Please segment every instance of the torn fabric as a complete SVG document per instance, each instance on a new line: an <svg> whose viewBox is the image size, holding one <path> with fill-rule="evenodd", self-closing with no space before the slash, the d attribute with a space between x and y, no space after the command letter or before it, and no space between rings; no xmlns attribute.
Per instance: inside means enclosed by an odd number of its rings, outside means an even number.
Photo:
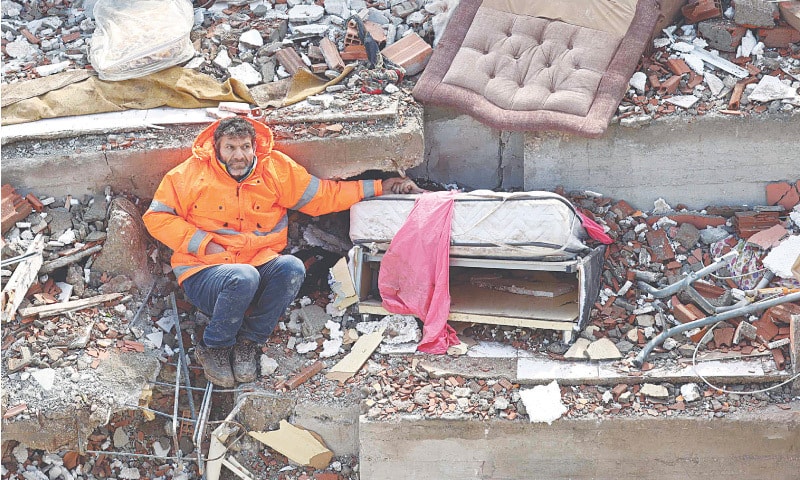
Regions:
<svg viewBox="0 0 800 480"><path fill-rule="evenodd" d="M455 331L447 322L450 306L449 279L449 255L451 224L456 192L447 191L426 193L418 197L406 221L394 237L380 264L378 285L384 308L391 313L415 315L424 322L423 337L417 348L421 352L440 354L445 353L449 347L460 343Z"/></svg>
<svg viewBox="0 0 800 480"><path fill-rule="evenodd" d="M168 69L139 78L120 81L104 81L92 76L84 80L61 87L35 97L22 100L2 108L2 125L8 125L29 122L47 118L120 111L128 109L149 109L164 106L179 108L197 108L217 106L220 101L255 103L245 85L237 80L231 79L221 83L210 76L192 70L179 67L173 67Z"/></svg>

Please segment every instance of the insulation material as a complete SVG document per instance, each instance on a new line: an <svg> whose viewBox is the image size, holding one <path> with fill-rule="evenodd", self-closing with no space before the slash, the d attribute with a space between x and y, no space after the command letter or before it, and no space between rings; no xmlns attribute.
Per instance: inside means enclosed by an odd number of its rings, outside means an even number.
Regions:
<svg viewBox="0 0 800 480"><path fill-rule="evenodd" d="M544 385L538 385L531 389L520 389L520 396L527 412L531 423L538 422L538 423L545 422L549 424L561 417L567 411L567 407L562 403L560 389L555 379L550 384Z"/></svg>
<svg viewBox="0 0 800 480"><path fill-rule="evenodd" d="M476 191L469 193L455 193L455 206L451 229L450 256L522 259L570 259L588 251L582 240L586 235L575 208L563 197L549 192L528 192L508 193L484 191ZM356 244L366 244L375 242L380 250L385 250L410 213L418 195L386 195L365 200L351 207L350 220L350 238Z"/></svg>

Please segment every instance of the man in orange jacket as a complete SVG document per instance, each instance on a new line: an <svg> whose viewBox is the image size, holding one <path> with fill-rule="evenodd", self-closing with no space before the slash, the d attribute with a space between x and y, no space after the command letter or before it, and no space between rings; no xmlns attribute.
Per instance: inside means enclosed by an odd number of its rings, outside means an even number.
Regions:
<svg viewBox="0 0 800 480"><path fill-rule="evenodd" d="M301 287L305 273L304 264L296 257L279 254L287 245L287 209L293 209L314 216L348 209L361 199L385 193L421 193L421 189L408 179L394 178L383 180L338 181L323 180L313 176L287 156L273 149L273 133L263 124L241 117L234 117L215 122L198 135L193 144L191 157L168 172L155 193L152 203L143 218L150 234L173 250L172 268L188 299L211 319L195 352L208 380L219 386L230 388L238 382L251 382L257 378L258 352Z"/></svg>

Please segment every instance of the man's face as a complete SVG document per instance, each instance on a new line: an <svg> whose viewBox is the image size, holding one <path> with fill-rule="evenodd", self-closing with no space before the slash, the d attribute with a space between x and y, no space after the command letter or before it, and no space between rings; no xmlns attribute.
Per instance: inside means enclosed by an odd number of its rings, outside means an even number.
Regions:
<svg viewBox="0 0 800 480"><path fill-rule="evenodd" d="M255 160L252 139L249 137L234 137L225 135L220 138L218 147L219 159L222 163L226 165L229 173L233 177L241 177L247 173Z"/></svg>

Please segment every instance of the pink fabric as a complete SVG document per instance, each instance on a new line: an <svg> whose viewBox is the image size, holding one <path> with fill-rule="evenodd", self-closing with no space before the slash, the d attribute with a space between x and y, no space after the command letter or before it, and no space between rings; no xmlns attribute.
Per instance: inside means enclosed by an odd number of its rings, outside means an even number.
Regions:
<svg viewBox="0 0 800 480"><path fill-rule="evenodd" d="M603 227L594 220L580 211L578 211L583 227L591 238L607 245L613 243L613 239L605 233Z"/></svg>
<svg viewBox="0 0 800 480"><path fill-rule="evenodd" d="M449 279L449 248L455 191L425 193L418 198L407 219L392 240L389 247L380 264L378 285L384 308L391 313L416 315L424 322L423 337L418 347L419 351L438 354L446 352L449 347L460 343L454 330L447 322L450 306Z"/></svg>

